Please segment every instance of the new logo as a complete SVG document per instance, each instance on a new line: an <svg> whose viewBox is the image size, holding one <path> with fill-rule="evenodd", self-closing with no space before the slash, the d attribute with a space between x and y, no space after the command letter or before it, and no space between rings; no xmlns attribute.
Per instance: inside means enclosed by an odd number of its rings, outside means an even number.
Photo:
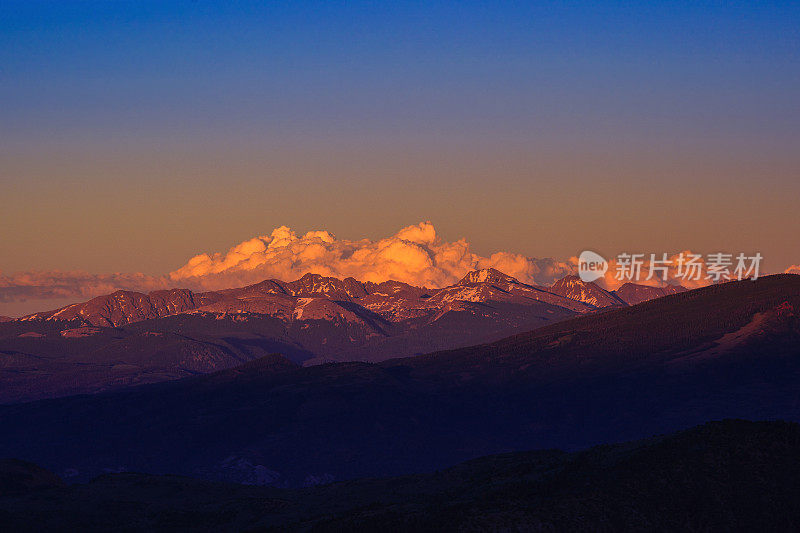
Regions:
<svg viewBox="0 0 800 533"><path fill-rule="evenodd" d="M581 280L588 283L603 277L608 269L608 263L605 258L594 252L590 251L582 251L579 257L578 266L578 273Z"/></svg>

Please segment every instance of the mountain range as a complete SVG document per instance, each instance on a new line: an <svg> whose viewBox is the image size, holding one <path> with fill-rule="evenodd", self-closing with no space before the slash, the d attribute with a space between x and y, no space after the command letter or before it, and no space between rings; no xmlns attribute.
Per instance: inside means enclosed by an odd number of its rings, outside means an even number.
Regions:
<svg viewBox="0 0 800 533"><path fill-rule="evenodd" d="M91 392L162 381L221 370L277 352L296 363L307 365L338 361L378 361L489 342L576 316L622 307L684 290L680 287L659 288L627 283L614 293L570 275L549 287L529 285L493 269L470 272L456 284L436 290L393 281L376 283L308 274L295 281L266 280L246 287L198 293L185 289L160 290L147 294L129 291L119 291L65 307L0 323L0 401L5 403Z"/></svg>
<svg viewBox="0 0 800 533"><path fill-rule="evenodd" d="M491 343L378 362L343 362L303 367L281 355L268 355L210 374L94 394L0 406L0 425L4 430L0 455L35 462L71 480L86 480L104 472L130 471L187 475L210 480L292 487L358 478L429 472L485 455L535 449L556 448L574 450L601 443L641 438L723 418L800 420L800 312L800 275L780 275L727 283L665 296L632 306L613 306L601 312L587 312Z"/></svg>

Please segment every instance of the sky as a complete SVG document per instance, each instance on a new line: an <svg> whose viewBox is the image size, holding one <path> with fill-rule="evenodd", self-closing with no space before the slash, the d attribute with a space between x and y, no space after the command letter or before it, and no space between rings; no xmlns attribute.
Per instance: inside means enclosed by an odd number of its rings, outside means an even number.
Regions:
<svg viewBox="0 0 800 533"><path fill-rule="evenodd" d="M767 269L777 273L800 261L800 4L793 2L206 2L5 1L0 6L0 274L78 270L96 274L119 272L161 276L176 271L198 254L214 254L286 226L300 234L321 229L344 241L387 239L409 226L430 220L443 243L468 241L471 252L484 259L498 252L563 261L587 248L610 256L622 252L761 252Z"/></svg>

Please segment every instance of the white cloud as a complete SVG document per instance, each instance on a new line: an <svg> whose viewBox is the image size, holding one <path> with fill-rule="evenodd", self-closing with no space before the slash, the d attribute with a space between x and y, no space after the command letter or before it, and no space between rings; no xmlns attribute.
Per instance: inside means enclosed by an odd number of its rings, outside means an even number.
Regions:
<svg viewBox="0 0 800 533"><path fill-rule="evenodd" d="M449 242L440 238L430 221L403 228L394 235L378 240L354 240L338 239L328 231L310 231L300 236L286 226L277 227L270 234L252 238L233 247L225 253L204 253L191 258L184 266L165 276L150 276L138 273L91 274L86 272L36 271L0 275L0 312L11 307L12 302L65 299L82 300L122 289L146 292L153 290L178 287L200 290L213 290L247 285L271 278L290 281L308 273L378 282L391 279L433 288L451 285L473 269L495 268L524 282L547 286L564 275L576 273L577 258L561 261L547 258L538 259L511 252L498 252L485 257L474 253L465 239ZM611 259L608 272L598 283L609 289L616 289L622 282L616 279L617 264ZM676 278L677 256L670 256L670 279L690 288L708 284L708 280L703 279L690 283ZM792 265L785 272L800 273L800 265ZM637 283L660 284L655 280L642 280ZM646 264L642 270L646 275L648 268Z"/></svg>
<svg viewBox="0 0 800 533"><path fill-rule="evenodd" d="M137 273L92 274L80 271L28 271L5 275L0 272L0 302L24 301L34 299L88 298L122 289L141 291L148 291L167 288L171 285L167 278L149 276Z"/></svg>
<svg viewBox="0 0 800 533"><path fill-rule="evenodd" d="M494 267L527 283L547 284L572 271L569 264L549 259L536 259L509 252L498 252L486 258L472 252L468 242L464 239L448 242L439 238L433 225L428 221L402 229L392 236L375 241L364 239L355 241L339 239L327 231L311 231L300 237L286 225L275 229L270 234L257 237L236 245L226 253L201 254L192 258L182 267L168 275L173 282L211 289L216 289L256 282L268 278L291 280L310 272L335 277L353 277L362 281L380 282L391 279L422 286L439 287L452 284L473 269Z"/></svg>
<svg viewBox="0 0 800 533"><path fill-rule="evenodd" d="M139 273L94 274L78 271L31 271L0 275L0 313L39 307L15 305L21 302L36 301L60 302L84 300L119 290L148 291L177 287L201 291L243 286L271 278L289 281L296 279L307 273L377 282L393 279L415 285L436 288L454 283L471 270L493 267L525 282L547 285L573 271L573 265L551 259L536 259L512 252L498 252L486 257L473 253L466 239L449 242L441 240L430 221L402 228L394 235L378 240L350 240L338 239L328 231L310 231L300 236L286 226L277 227L270 234L252 238L233 247L225 253L203 253L192 258L178 270L163 276L150 276Z"/></svg>

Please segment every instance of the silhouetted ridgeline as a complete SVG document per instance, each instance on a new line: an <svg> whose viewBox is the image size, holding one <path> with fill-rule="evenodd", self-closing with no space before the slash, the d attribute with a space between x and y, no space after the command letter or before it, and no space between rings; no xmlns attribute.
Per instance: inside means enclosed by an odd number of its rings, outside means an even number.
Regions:
<svg viewBox="0 0 800 533"><path fill-rule="evenodd" d="M183 477L136 474L106 474L89 483L66 487L56 478L32 465L0 463L0 487L13 483L15 492L0 492L0 528L9 531L77 530L84 531L178 529L214 531L271 529L313 531L376 530L440 531L444 530L721 531L796 531L800 523L800 428L797 424L727 420L708 424L668 436L568 453L553 451L520 452L481 458L437 472L398 478L361 480L296 490L205 482ZM32 478L45 478L49 483L30 483Z"/></svg>

